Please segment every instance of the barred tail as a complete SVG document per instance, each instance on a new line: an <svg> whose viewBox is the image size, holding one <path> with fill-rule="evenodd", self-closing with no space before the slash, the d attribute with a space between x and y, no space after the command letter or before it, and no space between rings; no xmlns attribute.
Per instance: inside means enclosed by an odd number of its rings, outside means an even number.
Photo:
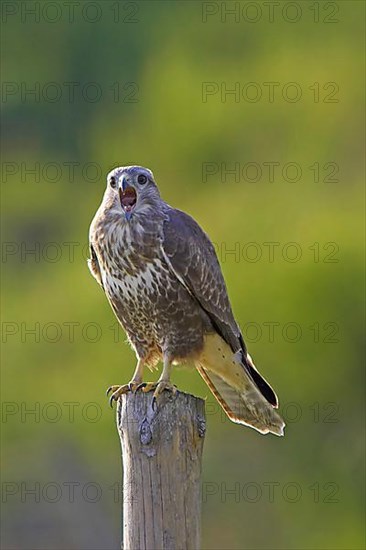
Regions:
<svg viewBox="0 0 366 550"><path fill-rule="evenodd" d="M218 335L210 336L206 338L204 351L196 362L196 367L214 395L230 419L234 422L250 426L263 434L270 433L280 436L284 435L285 423L275 409L277 405L277 398L272 405L262 394L256 383L248 373L246 367L240 362L238 358ZM249 356L250 366L254 366Z"/></svg>

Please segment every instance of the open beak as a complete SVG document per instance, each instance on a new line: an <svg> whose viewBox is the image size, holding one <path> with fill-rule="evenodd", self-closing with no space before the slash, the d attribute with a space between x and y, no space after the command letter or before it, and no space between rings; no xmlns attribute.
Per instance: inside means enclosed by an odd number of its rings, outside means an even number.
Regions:
<svg viewBox="0 0 366 550"><path fill-rule="evenodd" d="M137 196L135 188L131 186L127 185L126 181L123 179L122 183L122 187L119 187L118 191L121 205L127 219L129 221L136 204Z"/></svg>

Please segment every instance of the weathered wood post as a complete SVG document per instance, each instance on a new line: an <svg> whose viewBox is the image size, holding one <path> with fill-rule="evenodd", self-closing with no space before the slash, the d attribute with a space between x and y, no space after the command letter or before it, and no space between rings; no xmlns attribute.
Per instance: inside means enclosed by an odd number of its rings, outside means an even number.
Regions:
<svg viewBox="0 0 366 550"><path fill-rule="evenodd" d="M153 393L138 392L125 394L118 402L117 411L117 425L122 447L123 475L123 550L199 550L200 544L201 500L201 463L206 424L203 400L178 391L175 395L165 390L159 398L158 406L153 409Z"/></svg>

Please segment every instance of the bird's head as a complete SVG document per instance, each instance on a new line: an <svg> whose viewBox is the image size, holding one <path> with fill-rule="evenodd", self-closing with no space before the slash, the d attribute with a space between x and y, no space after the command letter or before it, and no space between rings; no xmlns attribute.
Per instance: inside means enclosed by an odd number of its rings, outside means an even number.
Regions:
<svg viewBox="0 0 366 550"><path fill-rule="evenodd" d="M107 184L106 197L110 205L113 205L113 210L118 210L124 215L126 220L130 221L133 216L146 212L155 206L157 200L160 200L160 195L152 173L149 169L139 166L128 166L124 167L117 167L110 172L107 177Z"/></svg>

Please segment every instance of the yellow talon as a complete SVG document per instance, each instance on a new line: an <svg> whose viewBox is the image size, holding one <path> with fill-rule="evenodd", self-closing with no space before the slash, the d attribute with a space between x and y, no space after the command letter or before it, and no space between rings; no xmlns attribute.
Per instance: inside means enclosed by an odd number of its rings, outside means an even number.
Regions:
<svg viewBox="0 0 366 550"><path fill-rule="evenodd" d="M113 385L109 387L106 393L107 393L108 396L110 392L112 392L111 397L110 395L109 401L111 408L113 405L113 401L118 401L119 397L126 393L130 391L135 392L142 386L139 382L132 381L127 384L123 385Z"/></svg>
<svg viewBox="0 0 366 550"><path fill-rule="evenodd" d="M153 390L157 387L157 382L147 382L149 383L144 383L142 386L142 391L145 393L147 393Z"/></svg>
<svg viewBox="0 0 366 550"><path fill-rule="evenodd" d="M146 393L154 390L154 394L153 397L155 401L161 394L162 394L164 390L171 391L174 396L177 391L177 387L174 385L169 381L162 380L157 382L152 382L146 383L142 389L143 392Z"/></svg>

